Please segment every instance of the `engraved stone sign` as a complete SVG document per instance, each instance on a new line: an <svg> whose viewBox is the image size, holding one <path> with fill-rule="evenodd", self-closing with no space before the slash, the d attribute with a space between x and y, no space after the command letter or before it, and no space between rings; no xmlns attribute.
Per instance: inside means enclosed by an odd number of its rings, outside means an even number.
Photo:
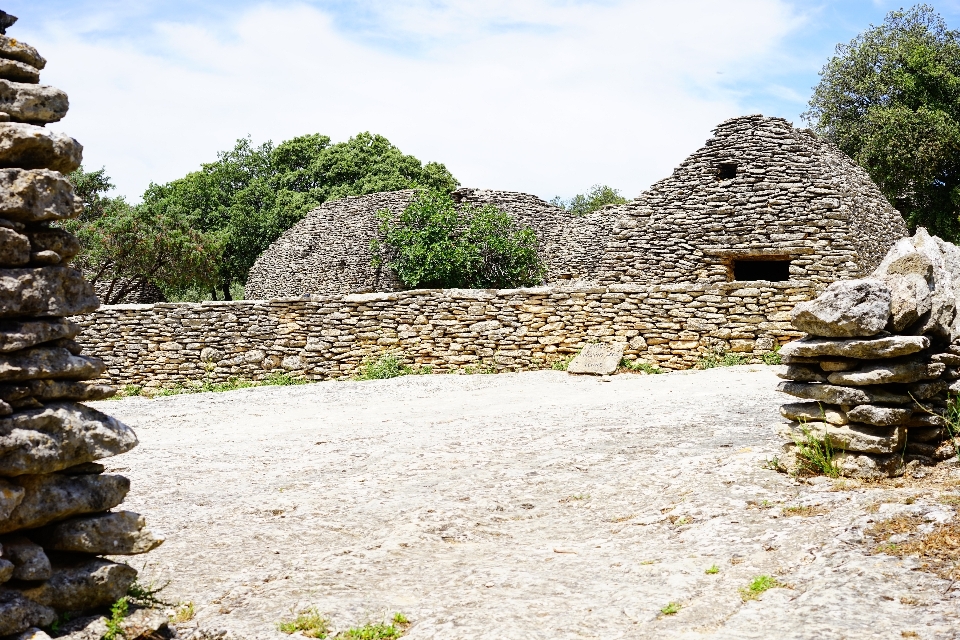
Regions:
<svg viewBox="0 0 960 640"><path fill-rule="evenodd" d="M623 356L626 343L620 342L616 343L599 343L587 344L569 365L567 371L574 374L610 375L616 371Z"/></svg>

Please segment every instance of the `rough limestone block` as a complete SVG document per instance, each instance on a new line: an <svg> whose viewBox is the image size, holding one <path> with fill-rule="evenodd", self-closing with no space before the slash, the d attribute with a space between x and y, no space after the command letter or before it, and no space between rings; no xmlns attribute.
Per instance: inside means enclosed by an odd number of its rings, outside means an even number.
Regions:
<svg viewBox="0 0 960 640"><path fill-rule="evenodd" d="M17 351L43 343L63 338L75 338L80 332L80 326L66 319L59 318L17 321L9 320L0 320L0 353Z"/></svg>
<svg viewBox="0 0 960 640"><path fill-rule="evenodd" d="M116 388L111 386L92 383L66 380L32 380L23 383L7 384L0 384L0 399L7 402L21 404L23 399L30 398L47 403L51 401L73 401L77 402L101 400L113 397L116 393Z"/></svg>
<svg viewBox="0 0 960 640"><path fill-rule="evenodd" d="M30 261L31 245L28 237L11 229L0 226L0 267L14 267L26 265Z"/></svg>
<svg viewBox="0 0 960 640"><path fill-rule="evenodd" d="M615 373L623 357L626 345L623 341L613 343L593 343L585 345L579 354L572 360L567 369L568 373L575 374L608 375Z"/></svg>
<svg viewBox="0 0 960 640"><path fill-rule="evenodd" d="M65 379L82 380L96 378L105 371L106 367L102 361L97 358L73 355L67 348L39 346L15 352L0 354L0 382L19 382L40 379Z"/></svg>
<svg viewBox="0 0 960 640"><path fill-rule="evenodd" d="M944 429L937 427L916 427L908 429L908 442L924 442L939 441L944 433Z"/></svg>
<svg viewBox="0 0 960 640"><path fill-rule="evenodd" d="M56 524L31 532L31 536L46 548L55 551L85 553L101 555L129 555L146 553L160 545L164 540L145 528L145 519L137 513L122 511L78 518Z"/></svg>
<svg viewBox="0 0 960 640"><path fill-rule="evenodd" d="M792 325L797 329L817 336L828 337L854 337L875 335L884 329L890 316L891 293L881 280L850 280L834 282L815 300L799 303L792 313Z"/></svg>
<svg viewBox="0 0 960 640"><path fill-rule="evenodd" d="M41 526L76 516L108 510L120 504L129 490L130 483L127 478L116 475L85 475L71 476L60 474L20 476L12 481L24 489L25 493L23 499L6 520L0 521L0 533L7 533Z"/></svg>
<svg viewBox="0 0 960 640"><path fill-rule="evenodd" d="M877 426L888 426L901 425L907 423L913 414L913 409L907 408L899 408L870 405L860 405L847 411L847 417L852 421Z"/></svg>
<svg viewBox="0 0 960 640"><path fill-rule="evenodd" d="M917 427L921 428L934 427L940 428L948 426L946 420L941 416L918 411L911 419L904 424L904 426L913 428Z"/></svg>
<svg viewBox="0 0 960 640"><path fill-rule="evenodd" d="M23 42L5 35L0 35L0 57L23 62L41 70L45 67L46 61L37 51L35 48Z"/></svg>
<svg viewBox="0 0 960 640"><path fill-rule="evenodd" d="M790 343L781 348L780 355L787 357L839 357L871 360L898 357L917 353L929 347L930 339L924 336L884 336L872 339L836 340L813 337L807 337Z"/></svg>
<svg viewBox="0 0 960 640"><path fill-rule="evenodd" d="M57 617L56 610L32 601L19 592L5 587L0 587L0 636L21 633L32 627L46 627L53 623Z"/></svg>
<svg viewBox="0 0 960 640"><path fill-rule="evenodd" d="M80 166L82 159L82 145L68 136L31 124L5 122L0 124L0 167L14 167L26 169L48 169L66 174L72 172Z"/></svg>
<svg viewBox="0 0 960 640"><path fill-rule="evenodd" d="M878 454L888 454L902 450L907 430L901 427L879 427L852 423L845 425L834 425L823 422L791 422L782 433L788 439L803 441L807 434L820 439L828 439L833 449Z"/></svg>
<svg viewBox="0 0 960 640"><path fill-rule="evenodd" d="M62 220L76 218L82 212L82 203L75 193L73 186L65 176L55 171L44 169L29 170L16 168L0 169L0 218L27 223Z"/></svg>
<svg viewBox="0 0 960 640"><path fill-rule="evenodd" d="M847 416L840 408L816 402L810 402L806 403L791 403L780 406L781 415L791 421L823 421L831 424L840 425L848 424L850 421Z"/></svg>
<svg viewBox="0 0 960 640"><path fill-rule="evenodd" d="M29 269L10 269L0 270L0 318L21 318L34 316L48 316L61 317L79 315L91 312L99 306L99 301L91 285L85 281L81 272L69 267L52 266Z"/></svg>
<svg viewBox="0 0 960 640"><path fill-rule="evenodd" d="M15 60L0 58L0 78L17 82L35 84L39 82L40 70L26 63Z"/></svg>
<svg viewBox="0 0 960 640"><path fill-rule="evenodd" d="M82 463L120 454L130 450L138 444L136 436L130 428L113 418L84 405L68 403L52 403L43 407L19 412L0 420L0 476L49 473Z"/></svg>
<svg viewBox="0 0 960 640"><path fill-rule="evenodd" d="M16 636L13 640L51 640L51 637L47 633L40 629L32 626L31 628Z"/></svg>
<svg viewBox="0 0 960 640"><path fill-rule="evenodd" d="M14 568L15 570L13 563L6 559L0 558L0 584L6 583L13 578Z"/></svg>
<svg viewBox="0 0 960 640"><path fill-rule="evenodd" d="M5 520L22 501L26 491L21 487L6 480L0 478L0 521Z"/></svg>
<svg viewBox="0 0 960 640"><path fill-rule="evenodd" d="M844 406L852 406L877 403L886 404L909 404L913 402L909 396L893 393L887 390L869 387L852 388L825 384L812 384L792 382L783 382L778 385L778 391L803 399Z"/></svg>
<svg viewBox="0 0 960 640"><path fill-rule="evenodd" d="M899 452L887 455L872 455L856 452L840 451L835 453L833 461L843 476L858 479L870 481L902 475L902 461Z"/></svg>
<svg viewBox="0 0 960 640"><path fill-rule="evenodd" d="M0 539L0 545L2 545L2 557L11 562L14 566L13 578L19 580L35 581L49 579L51 575L51 563L42 547L24 536L6 536Z"/></svg>
<svg viewBox="0 0 960 640"><path fill-rule="evenodd" d="M778 367L777 376L783 379L801 382L827 382L827 375L822 371L811 366L795 364L791 364L784 367Z"/></svg>
<svg viewBox="0 0 960 640"><path fill-rule="evenodd" d="M69 101L66 93L52 86L14 82L0 78L0 113L7 113L12 121L39 124L46 124L59 121L65 116L69 108Z"/></svg>
<svg viewBox="0 0 960 640"><path fill-rule="evenodd" d="M932 309L933 298L928 281L923 276L916 274L910 274L905 276L889 277L883 280L891 292L891 311L890 328L896 332L904 331Z"/></svg>
<svg viewBox="0 0 960 640"><path fill-rule="evenodd" d="M54 228L43 228L29 231L25 234L29 240L32 253L54 252L60 262L67 263L80 252L80 241L73 235L62 229Z"/></svg>
<svg viewBox="0 0 960 640"><path fill-rule="evenodd" d="M929 382L918 382L907 385L907 392L914 398L918 400L926 400L945 393L948 389L948 384L941 380Z"/></svg>
<svg viewBox="0 0 960 640"><path fill-rule="evenodd" d="M878 363L866 365L855 371L836 372L829 375L829 383L836 385L845 385L860 386L893 383L913 383L925 380L933 380L939 377L944 371L946 367L940 363L903 362L899 363Z"/></svg>
<svg viewBox="0 0 960 640"><path fill-rule="evenodd" d="M850 359L826 359L818 362L818 364L822 371L831 372L852 370L861 365L862 363L856 360Z"/></svg>
<svg viewBox="0 0 960 640"><path fill-rule="evenodd" d="M121 597L126 595L137 574L136 570L126 565L95 558L90 560L83 560L70 564L59 564L55 565L50 579L36 587L22 590L24 596L42 605L51 607L61 612L84 611L112 605Z"/></svg>

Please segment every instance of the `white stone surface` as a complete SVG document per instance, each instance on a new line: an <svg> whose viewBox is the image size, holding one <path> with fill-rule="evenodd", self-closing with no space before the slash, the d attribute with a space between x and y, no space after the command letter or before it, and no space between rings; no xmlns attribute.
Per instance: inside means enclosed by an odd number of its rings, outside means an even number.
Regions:
<svg viewBox="0 0 960 640"><path fill-rule="evenodd" d="M867 555L861 532L872 518L891 516L897 508L926 509L923 497L907 507L886 488L830 491L830 481L804 486L761 465L780 450L777 381L771 369L758 366L648 376L576 377L553 371L475 376L436 375L367 382L323 382L315 385L94 403L137 429L142 445L121 457L104 460L110 470L130 476L133 488L124 504L168 536L165 544L144 557L143 582L172 580L164 596L196 603L196 624L247 638L280 638L274 624L311 605L331 616L337 629L403 611L413 623L407 638L459 639L650 638L900 638L903 631L915 631L923 638L950 638L960 626L957 589L931 574L914 571L915 560ZM738 590L763 573L793 587L769 590L757 601L742 603ZM821 504L828 514L810 518L784 517L782 506ZM672 601L683 605L678 614L663 618L659 610ZM865 507L877 502L892 502L873 515ZM717 576L703 573L714 563L721 568Z"/></svg>

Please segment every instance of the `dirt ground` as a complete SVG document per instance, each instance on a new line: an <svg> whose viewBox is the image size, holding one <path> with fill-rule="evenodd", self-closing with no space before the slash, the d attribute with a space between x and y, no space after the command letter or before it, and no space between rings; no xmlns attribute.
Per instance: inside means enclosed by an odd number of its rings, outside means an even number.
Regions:
<svg viewBox="0 0 960 640"><path fill-rule="evenodd" d="M135 451L105 462L134 481L125 507L142 513L168 540L157 550L132 562L148 581L169 582L165 597L195 603L194 625L248 639L285 637L275 626L311 606L328 616L336 629L404 613L411 622L408 638L605 638L960 638L960 585L941 577L920 558L872 553L878 542L864 531L904 514L928 531L952 521L960 473L947 463L925 477L867 486L821 479L808 485L765 467L779 452L777 379L769 367L743 366L663 375L620 375L604 379L547 371L516 374L414 376L382 381L344 382L93 403L135 427L142 444ZM759 576L770 576L778 586L756 595L746 588Z"/></svg>

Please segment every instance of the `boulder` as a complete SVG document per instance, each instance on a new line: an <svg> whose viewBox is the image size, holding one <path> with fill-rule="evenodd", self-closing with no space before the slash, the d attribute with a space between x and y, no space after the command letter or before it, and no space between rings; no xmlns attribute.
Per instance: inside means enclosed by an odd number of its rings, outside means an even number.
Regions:
<svg viewBox="0 0 960 640"><path fill-rule="evenodd" d="M37 268L0 270L0 318L21 318L33 316L48 316L61 317L85 314L97 309L100 304L92 286L85 281L81 272L70 267L51 266Z"/></svg>
<svg viewBox="0 0 960 640"><path fill-rule="evenodd" d="M828 378L829 382L834 385L843 385L860 386L893 383L913 383L926 380L935 380L943 373L946 367L940 363L906 362L898 362L896 363L876 363L866 365L855 371L837 372L831 373Z"/></svg>
<svg viewBox="0 0 960 640"><path fill-rule="evenodd" d="M907 430L901 427L879 427L852 423L845 425L834 425L823 422L791 422L781 434L790 439L803 441L807 434L819 439L828 439L833 449L878 454L889 454L902 450L906 436Z"/></svg>
<svg viewBox="0 0 960 640"><path fill-rule="evenodd" d="M52 86L15 82L8 80L0 79L0 113L7 113L12 121L39 124L46 124L59 121L65 116L69 108L68 98L66 93Z"/></svg>
<svg viewBox="0 0 960 640"><path fill-rule="evenodd" d="M905 424L913 414L913 410L909 408L897 408L872 405L860 405L847 411L847 417L852 421L877 426L892 426Z"/></svg>
<svg viewBox="0 0 960 640"><path fill-rule="evenodd" d="M137 574L136 570L127 565L110 562L99 558L95 558L68 564L55 564L50 579L36 587L21 590L24 596L33 601L61 612L84 611L112 605L121 597L126 595Z"/></svg>
<svg viewBox="0 0 960 640"><path fill-rule="evenodd" d="M924 336L884 336L871 339L836 340L814 337L806 337L788 344L780 349L781 356L790 358L799 357L813 358L820 357L838 357L870 360L891 358L914 354L930 347L930 339Z"/></svg>
<svg viewBox="0 0 960 640"><path fill-rule="evenodd" d="M852 406L864 404L908 404L913 402L909 396L895 393L880 388L868 387L853 388L824 384L812 384L793 382L783 382L778 385L778 391L803 399L812 400L829 404Z"/></svg>
<svg viewBox="0 0 960 640"><path fill-rule="evenodd" d="M31 245L28 237L11 229L0 226L0 267L14 267L26 265L30 261Z"/></svg>
<svg viewBox="0 0 960 640"><path fill-rule="evenodd" d="M46 61L37 51L35 48L19 40L6 36L0 35L0 58L12 59L23 62L41 70L45 67Z"/></svg>
<svg viewBox="0 0 960 640"><path fill-rule="evenodd" d="M0 58L0 78L18 82L35 84L39 82L39 72L40 70L26 63L14 60Z"/></svg>
<svg viewBox="0 0 960 640"><path fill-rule="evenodd" d="M780 406L781 415L791 421L823 421L831 424L840 425L846 424L850 421L847 416L840 408L816 402L809 402L805 403L790 403Z"/></svg>
<svg viewBox="0 0 960 640"><path fill-rule="evenodd" d="M0 218L27 223L62 220L76 218L82 212L82 203L76 196L73 186L65 176L55 171L44 169L29 170L16 168L0 169Z"/></svg>
<svg viewBox="0 0 960 640"><path fill-rule="evenodd" d="M18 634L23 632L32 627L47 627L57 619L56 611L50 607L42 605L27 598L19 592L5 587L0 587L0 636Z"/></svg>
<svg viewBox="0 0 960 640"><path fill-rule="evenodd" d="M129 479L116 475L83 475L71 476L60 474L21 476L13 480L24 489L24 497L8 518L0 522L0 534L38 527L76 516L108 510L120 504L129 490Z"/></svg>
<svg viewBox="0 0 960 640"><path fill-rule="evenodd" d="M891 309L890 330L897 332L903 331L915 323L923 316L931 311L933 298L928 281L916 273L904 276L886 279L886 283L891 292Z"/></svg>
<svg viewBox="0 0 960 640"><path fill-rule="evenodd" d="M5 122L0 124L0 167L16 167L26 169L48 169L66 174L72 172L80 166L82 159L82 146L74 139L62 134L32 124Z"/></svg>
<svg viewBox="0 0 960 640"><path fill-rule="evenodd" d="M0 539L3 551L2 557L14 565L13 579L31 581L45 580L51 578L51 563L42 547L24 536L7 536Z"/></svg>
<svg viewBox="0 0 960 640"><path fill-rule="evenodd" d="M854 280L834 282L818 297L814 300L797 304L792 313L792 323L795 328L813 335L824 337L856 337L876 335L885 328L890 317L891 307L891 293L882 281L874 279L868 280Z"/></svg>
<svg viewBox="0 0 960 640"><path fill-rule="evenodd" d="M31 532L32 536L50 550L105 555L129 555L145 553L157 547L163 542L163 538L156 536L145 528L145 520L141 515L126 511L77 518L56 524Z"/></svg>
<svg viewBox="0 0 960 640"><path fill-rule="evenodd" d="M80 333L80 326L66 319L39 319L35 320L14 321L10 320L0 320L0 353L16 351L61 338L74 338Z"/></svg>
<svg viewBox="0 0 960 640"><path fill-rule="evenodd" d="M132 429L115 419L87 406L70 403L52 403L43 407L19 412L0 420L0 476L49 473L82 463L120 454L130 450L139 443Z"/></svg>
<svg viewBox="0 0 960 640"><path fill-rule="evenodd" d="M839 451L834 454L833 462L839 470L842 476L868 481L875 481L885 478L894 477L902 474L902 463L900 454L896 453L887 455L867 455L855 452Z"/></svg>
<svg viewBox="0 0 960 640"><path fill-rule="evenodd" d="M0 353L0 382L19 382L40 379L66 379L81 380L99 377L107 368L99 358L73 355L67 348L39 346L10 353Z"/></svg>

